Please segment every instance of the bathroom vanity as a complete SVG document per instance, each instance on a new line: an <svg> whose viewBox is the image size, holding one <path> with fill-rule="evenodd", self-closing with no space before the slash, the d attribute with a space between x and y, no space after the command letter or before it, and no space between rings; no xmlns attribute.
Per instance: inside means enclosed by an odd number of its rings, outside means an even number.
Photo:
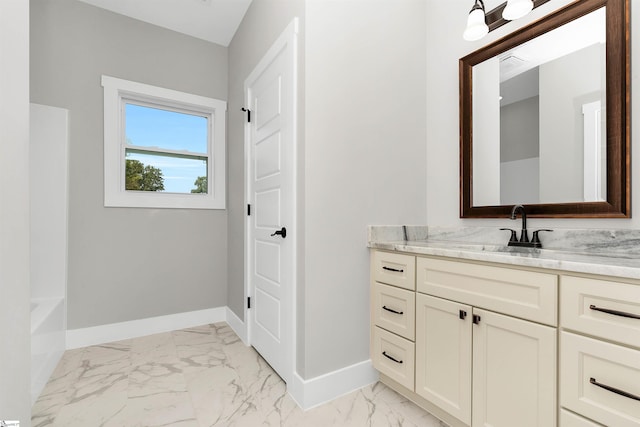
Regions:
<svg viewBox="0 0 640 427"><path fill-rule="evenodd" d="M640 260L571 253L553 250L505 251L503 247L473 243L445 242L426 239L422 241L371 241L371 359L382 381L452 426L512 426L563 427L607 425L619 427L640 425Z"/></svg>

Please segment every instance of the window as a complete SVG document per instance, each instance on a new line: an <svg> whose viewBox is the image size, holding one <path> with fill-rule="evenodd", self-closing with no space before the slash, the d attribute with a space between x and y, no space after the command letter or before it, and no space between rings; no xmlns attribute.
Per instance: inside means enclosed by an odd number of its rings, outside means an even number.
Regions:
<svg viewBox="0 0 640 427"><path fill-rule="evenodd" d="M105 206L122 207L225 209L225 122L226 102L218 100L115 78L103 75L102 82L104 89L104 152Z"/></svg>

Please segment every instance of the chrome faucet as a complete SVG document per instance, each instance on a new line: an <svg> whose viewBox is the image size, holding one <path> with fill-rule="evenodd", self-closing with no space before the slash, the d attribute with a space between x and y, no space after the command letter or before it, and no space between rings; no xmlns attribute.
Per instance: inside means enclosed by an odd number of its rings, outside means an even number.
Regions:
<svg viewBox="0 0 640 427"><path fill-rule="evenodd" d="M521 211L522 223L521 232L519 242L522 243L529 243L529 239L528 234L526 222L526 214L525 209L523 205L515 205L512 209L510 219L512 220L516 220L516 213L519 209Z"/></svg>
<svg viewBox="0 0 640 427"><path fill-rule="evenodd" d="M518 209L521 213L522 221L522 226L519 240L517 239L517 235L515 230L507 228L501 228L501 230L510 231L511 233L510 239L507 246L515 246L537 248L541 248L542 244L539 239L538 235L540 231L550 232L554 230L542 229L534 231L532 241L529 240L526 219L526 213L523 205L515 205L512 209L510 217L511 220L516 220L516 216Z"/></svg>

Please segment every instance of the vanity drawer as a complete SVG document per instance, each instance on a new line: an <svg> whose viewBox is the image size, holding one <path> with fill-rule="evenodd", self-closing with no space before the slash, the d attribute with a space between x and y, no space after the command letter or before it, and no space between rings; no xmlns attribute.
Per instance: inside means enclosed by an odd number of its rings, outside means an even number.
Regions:
<svg viewBox="0 0 640 427"><path fill-rule="evenodd" d="M395 333L413 341L415 338L415 292L375 282L373 289L373 323L382 328Z"/></svg>
<svg viewBox="0 0 640 427"><path fill-rule="evenodd" d="M640 348L640 286L629 284L569 276L561 276L560 289L561 306L560 323L562 327Z"/></svg>
<svg viewBox="0 0 640 427"><path fill-rule="evenodd" d="M560 427L601 427L601 424L598 424L591 421L578 415L568 411L563 408L560 412Z"/></svg>
<svg viewBox="0 0 640 427"><path fill-rule="evenodd" d="M415 290L415 256L393 253L377 251L372 251L371 276L373 281L389 284L411 290Z"/></svg>
<svg viewBox="0 0 640 427"><path fill-rule="evenodd" d="M557 275L537 272L439 259L417 257L416 279L418 292L424 293L464 303L520 318L553 326L557 326Z"/></svg>
<svg viewBox="0 0 640 427"><path fill-rule="evenodd" d="M640 425L640 399L640 373L640 351L562 331L561 338L561 405L607 426L623 427ZM620 394L627 392L627 396ZM604 388L611 387L617 390Z"/></svg>
<svg viewBox="0 0 640 427"><path fill-rule="evenodd" d="M371 357L374 367L383 374L389 377L410 390L414 390L415 347L414 343L382 329L374 326L373 331L372 355Z"/></svg>

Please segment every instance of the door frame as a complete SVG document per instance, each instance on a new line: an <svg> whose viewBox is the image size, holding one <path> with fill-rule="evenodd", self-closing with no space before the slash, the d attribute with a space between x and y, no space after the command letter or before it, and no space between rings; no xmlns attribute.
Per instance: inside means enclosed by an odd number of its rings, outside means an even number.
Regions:
<svg viewBox="0 0 640 427"><path fill-rule="evenodd" d="M289 387L293 382L296 365L296 344L297 316L296 303L297 253L298 232L297 221L298 163L297 159L298 153L298 119L297 114L298 100L298 75L297 77L299 20L296 16L267 51L244 82L244 94L245 108L251 109L249 94L249 86L280 53L284 49L291 49L291 61L288 65L292 74L291 103L292 141L291 153L292 205L293 211L291 224L287 224L287 231L292 237L292 257L291 261L292 277L291 289L285 290L288 294L287 299L290 303L290 307L283 307L291 313L289 325L284 325L282 330L286 337L284 342L288 343L287 358L290 362L287 367L287 371L283 373L283 378ZM247 303L249 297L255 294L251 276L251 265L252 261L250 247L252 241L251 220L256 217L245 212L244 231L245 236L244 253L244 316L247 344L252 345L252 333L251 328L252 312ZM245 208L251 203L252 184L251 131L250 126L245 117L244 126Z"/></svg>

